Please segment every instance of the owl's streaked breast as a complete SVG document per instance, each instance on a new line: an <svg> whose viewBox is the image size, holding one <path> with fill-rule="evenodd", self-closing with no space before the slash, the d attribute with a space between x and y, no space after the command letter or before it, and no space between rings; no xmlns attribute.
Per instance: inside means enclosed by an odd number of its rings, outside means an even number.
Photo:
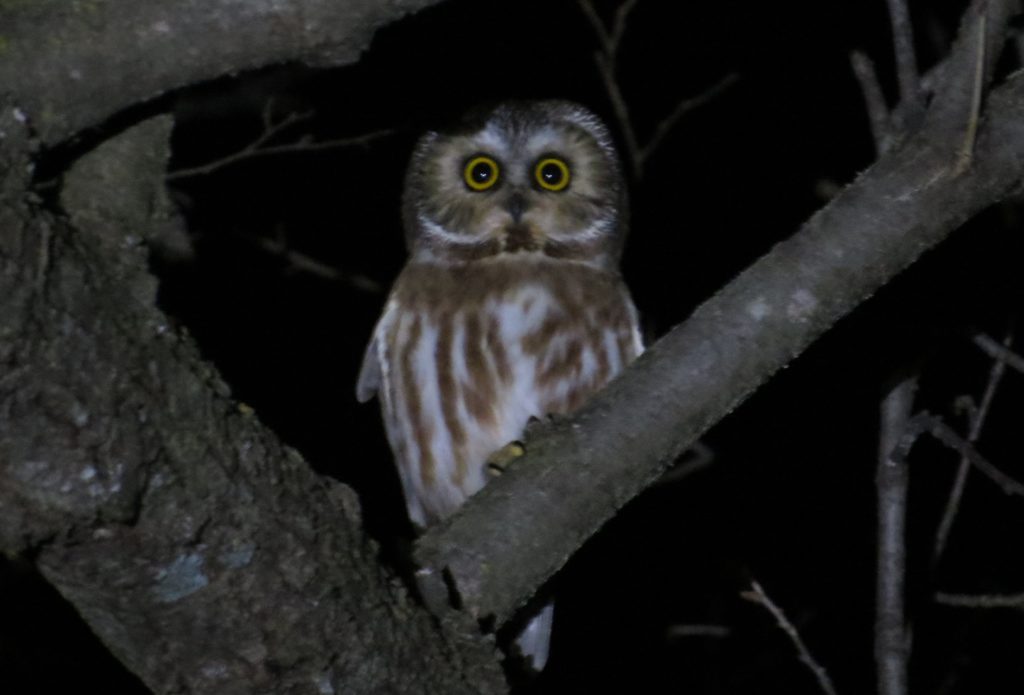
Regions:
<svg viewBox="0 0 1024 695"><path fill-rule="evenodd" d="M491 453L520 436L529 418L572 411L631 361L641 350L635 310L618 275L586 265L516 255L463 265L410 263L398 279L376 335L376 354L388 437L395 452L412 519L422 526L449 515L486 482L485 461Z"/></svg>

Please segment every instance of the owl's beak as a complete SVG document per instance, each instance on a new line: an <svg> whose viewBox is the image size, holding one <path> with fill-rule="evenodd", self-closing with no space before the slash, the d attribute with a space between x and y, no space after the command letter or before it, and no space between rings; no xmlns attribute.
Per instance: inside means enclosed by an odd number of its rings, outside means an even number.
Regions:
<svg viewBox="0 0 1024 695"><path fill-rule="evenodd" d="M508 199L506 203L506 208L512 218L514 223L518 224L522 222L522 217L527 207L527 203L525 197L522 193L517 191L513 193Z"/></svg>
<svg viewBox="0 0 1024 695"><path fill-rule="evenodd" d="M525 195L520 190L513 190L505 202L505 209L513 220L504 229L504 236L503 247L506 252L532 251L539 249L539 240L536 236L536 231L528 224L523 221L523 217L529 206Z"/></svg>

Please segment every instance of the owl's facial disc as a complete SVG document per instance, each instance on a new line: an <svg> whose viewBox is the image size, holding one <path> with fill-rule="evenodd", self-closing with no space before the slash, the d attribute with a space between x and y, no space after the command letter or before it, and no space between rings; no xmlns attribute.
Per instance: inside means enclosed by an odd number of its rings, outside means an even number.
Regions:
<svg viewBox="0 0 1024 695"><path fill-rule="evenodd" d="M509 254L541 254L553 258L605 264L616 260L624 228L621 217L625 201L618 166L606 131L588 111L558 102L519 105L509 104L498 108L472 129L446 134L435 133L421 141L410 178L417 185L415 203L417 249L430 258L469 261Z"/></svg>

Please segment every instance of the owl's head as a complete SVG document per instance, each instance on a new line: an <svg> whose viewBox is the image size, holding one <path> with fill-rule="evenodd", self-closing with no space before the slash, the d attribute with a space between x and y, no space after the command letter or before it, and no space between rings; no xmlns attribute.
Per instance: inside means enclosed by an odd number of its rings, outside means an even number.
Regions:
<svg viewBox="0 0 1024 695"><path fill-rule="evenodd" d="M468 262L514 254L532 254L608 267L616 266L627 229L627 191L608 130L594 114L576 104L560 101L506 102L473 116L452 132L427 132L416 146L407 176L403 205L407 242L414 260Z"/></svg>

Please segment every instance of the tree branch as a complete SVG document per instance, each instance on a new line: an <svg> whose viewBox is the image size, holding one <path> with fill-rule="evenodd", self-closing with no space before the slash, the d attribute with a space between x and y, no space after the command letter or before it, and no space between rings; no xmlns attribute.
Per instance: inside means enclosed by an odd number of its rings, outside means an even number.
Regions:
<svg viewBox="0 0 1024 695"><path fill-rule="evenodd" d="M999 486L1005 494L1013 496L1024 496L1024 484L1007 475L978 452L969 441L962 438L959 434L940 419L927 412L920 412L912 418L903 442L893 455L905 458L917 437L923 433L927 433L966 459L983 474Z"/></svg>
<svg viewBox="0 0 1024 695"><path fill-rule="evenodd" d="M961 41L943 75L944 87L935 97L920 130L900 149L882 158L815 215L790 239L781 243L695 311L689 320L672 330L574 416L528 431L525 458L468 502L458 514L428 531L417 543L422 592L441 611L453 589L471 615L505 621L591 535L621 507L656 479L665 466L838 320L971 217L1021 184L1024 156L1024 75L1016 74L990 96L969 169L957 170L957 145L968 126L969 109L958 109L963 91L973 85L973 51ZM988 36L1003 36L1010 2L988 2ZM972 32L978 25L975 13L963 31Z"/></svg>
<svg viewBox="0 0 1024 695"><path fill-rule="evenodd" d="M933 567L937 565L945 549L948 538L957 515L966 486L971 465L970 459L966 456L962 455L953 484L938 527L936 531L931 560ZM966 440L971 445L975 444L979 438L997 389L1005 371L1006 361L995 356L989 373L989 377L979 405L971 413L968 419L968 432ZM1001 347L1008 350L1012 344L1012 329L1007 334ZM979 338L988 336L975 336Z"/></svg>
<svg viewBox="0 0 1024 695"><path fill-rule="evenodd" d="M899 382L884 399L881 408L878 463L876 468L877 524L876 612L875 621L875 658L879 695L907 695L907 665L910 647L905 614L906 538L906 517L909 483L909 469L905 457L893 455L909 426L917 384L917 377L909 377Z"/></svg>
<svg viewBox="0 0 1024 695"><path fill-rule="evenodd" d="M671 131L685 115L713 100L733 85L739 79L736 74L730 73L702 93L692 97L680 100L670 113L660 120L647 143L642 145L635 129L628 102L622 91L617 75L619 53L630 15L639 0L625 0L618 6L610 29L606 27L591 0L577 0L577 4L590 24L601 48L593 56L621 133L630 175L636 183L642 179L647 162Z"/></svg>
<svg viewBox="0 0 1024 695"><path fill-rule="evenodd" d="M798 631L789 620L781 608L771 600L757 581L753 581L750 590L741 594L743 598L763 606L775 619L777 624L789 638L797 652L799 660L810 670L818 684L820 691L826 695L838 695L825 668L818 663L804 643Z"/></svg>
<svg viewBox="0 0 1024 695"><path fill-rule="evenodd" d="M874 62L865 54L859 51L853 51L849 57L854 74L860 86L864 100L870 128L875 147L876 156L887 152L892 140L892 135L890 131L890 115L875 68Z"/></svg>
<svg viewBox="0 0 1024 695"><path fill-rule="evenodd" d="M191 177L207 175L236 163L258 157L290 153L301 153L367 145L377 139L393 133L390 129L377 130L351 137L319 141L313 141L306 135L295 142L273 145L267 144L283 131L296 124L307 121L312 117L312 113L290 113L278 121L274 121L272 111L273 102L271 98L265 105L262 116L263 130L257 137L239 150L205 164L171 170L165 175L165 180L173 181Z"/></svg>
<svg viewBox="0 0 1024 695"><path fill-rule="evenodd" d="M917 66L913 28L906 0L887 0L890 22L892 30L894 51L901 102L912 110L919 110L921 106L921 99L919 77Z"/></svg>
<svg viewBox="0 0 1024 695"><path fill-rule="evenodd" d="M976 595L964 594L957 594L945 592L937 592L934 597L936 602L943 605L958 607L979 608L1011 608L1024 611L1024 593L1006 595L996 594L980 594Z"/></svg>
<svg viewBox="0 0 1024 695"><path fill-rule="evenodd" d="M1000 343L989 336L984 334L978 334L972 338L973 343L989 356L1023 374L1024 374L1024 357L1011 350L1008 345Z"/></svg>
<svg viewBox="0 0 1024 695"><path fill-rule="evenodd" d="M27 138L8 104L0 105L0 339L0 552L29 555L43 574L73 605L114 654L155 692L252 693L507 692L492 640L481 638L476 623L452 613L441 625L420 609L384 569L360 526L358 501L351 490L319 475L230 396L227 388L188 338L173 331L155 305L156 279L148 273L144 241L172 219L163 182L172 119L166 116L136 126L82 158L66 177L61 202L73 225L27 205Z"/></svg>
<svg viewBox="0 0 1024 695"><path fill-rule="evenodd" d="M127 107L151 101L169 91L234 73L287 62L300 62L320 66L338 66L354 62L369 43L376 28L401 16L434 4L439 0L293 0L289 2L218 0L197 3L186 0L93 0L83 12L79 4L56 0L36 0L32 2L0 3L0 36L3 40L3 58L0 62L0 84L15 105L25 113L44 145L50 146L99 123Z"/></svg>

